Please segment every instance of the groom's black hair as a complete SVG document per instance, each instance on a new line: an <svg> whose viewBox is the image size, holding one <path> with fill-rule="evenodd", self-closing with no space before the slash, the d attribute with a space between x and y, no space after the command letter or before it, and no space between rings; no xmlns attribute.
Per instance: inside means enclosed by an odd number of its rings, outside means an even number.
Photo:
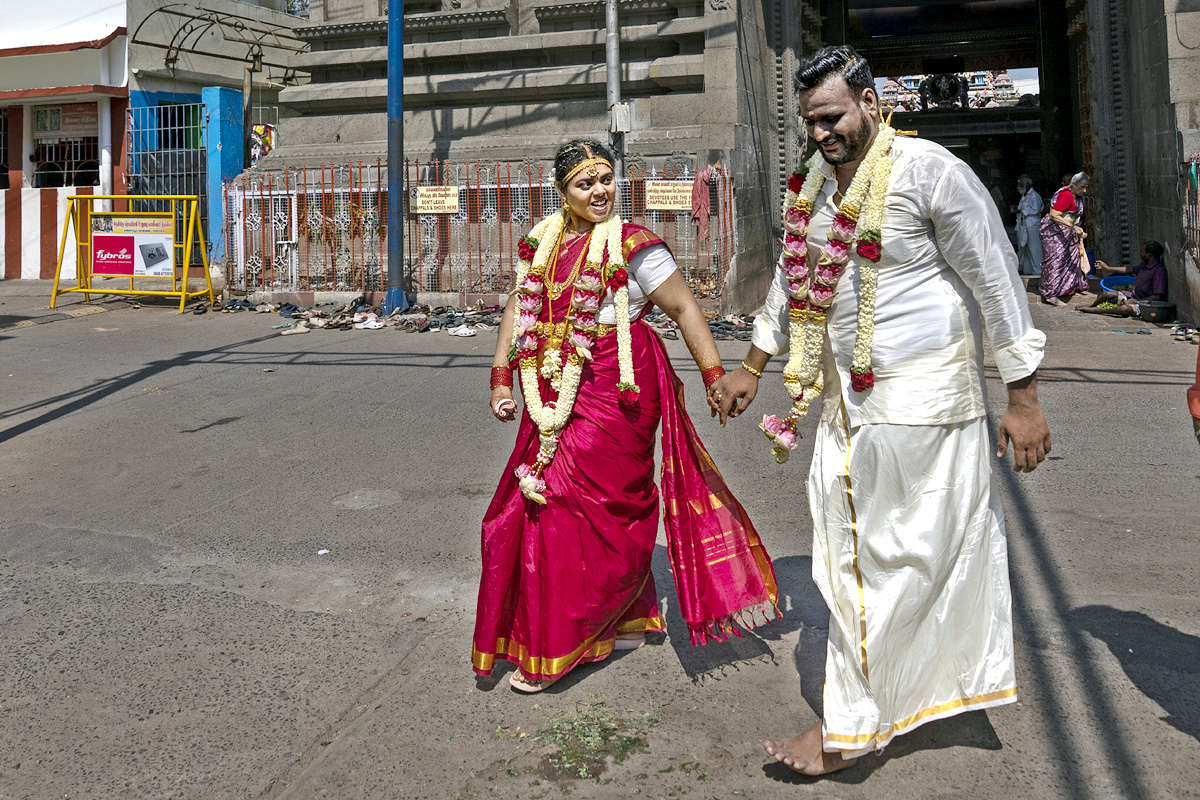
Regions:
<svg viewBox="0 0 1200 800"><path fill-rule="evenodd" d="M869 88L874 89L874 80L869 66L864 56L852 47L846 45L825 47L805 59L796 73L795 83L797 93L815 88L832 75L840 74L852 90L860 91Z"/></svg>

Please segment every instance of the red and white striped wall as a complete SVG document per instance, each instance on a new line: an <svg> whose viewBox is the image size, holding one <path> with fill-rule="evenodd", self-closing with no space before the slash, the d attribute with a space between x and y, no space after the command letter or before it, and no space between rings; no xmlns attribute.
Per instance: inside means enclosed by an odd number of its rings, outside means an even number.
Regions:
<svg viewBox="0 0 1200 800"><path fill-rule="evenodd" d="M67 220L68 196L94 193L93 187L42 188L23 188L0 190L0 278L7 280L18 279L53 279L63 227ZM76 253L74 246L67 246L63 259L61 277L75 279ZM68 242L74 239L73 230Z"/></svg>

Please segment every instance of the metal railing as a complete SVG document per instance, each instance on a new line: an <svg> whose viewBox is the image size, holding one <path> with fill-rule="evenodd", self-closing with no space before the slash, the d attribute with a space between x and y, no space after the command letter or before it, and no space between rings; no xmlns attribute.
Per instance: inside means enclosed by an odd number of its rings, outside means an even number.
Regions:
<svg viewBox="0 0 1200 800"><path fill-rule="evenodd" d="M306 290L381 291L386 288L387 169L379 160L374 164L355 163L247 176L225 185L227 276L230 285L245 290L302 291ZM518 259L517 243L533 223L562 207L554 185L538 164L406 162L403 218L405 227L404 257L415 291L499 294L510 290ZM644 225L666 240L692 290L700 297L719 296L735 247L733 182L727 173L714 171L708 181L707 209L699 208L707 222L706 236L701 238L691 210L661 211L646 208L646 181L674 181L691 186L695 176L683 169L665 174L654 172L618 182L618 209L624 219ZM413 199L415 189L428 186L452 186L457 188L458 213L417 213Z"/></svg>
<svg viewBox="0 0 1200 800"><path fill-rule="evenodd" d="M206 106L202 103L188 103L129 108L126 113L127 144L126 183L128 194L153 196L174 195L198 196L204 239L211 244L212 234L208 224L207 179ZM169 200L130 201L130 211L180 211ZM192 263L201 263L198 250L192 253ZM187 222L178 218L176 227L181 230Z"/></svg>

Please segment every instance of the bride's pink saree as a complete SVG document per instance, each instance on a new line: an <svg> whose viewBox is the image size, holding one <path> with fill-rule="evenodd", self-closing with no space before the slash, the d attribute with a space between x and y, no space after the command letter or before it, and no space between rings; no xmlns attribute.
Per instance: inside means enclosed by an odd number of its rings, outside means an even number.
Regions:
<svg viewBox="0 0 1200 800"><path fill-rule="evenodd" d="M638 406L624 409L618 402L617 338L614 332L597 338L591 364L585 369L571 419L563 431L556 455L545 473L547 504L543 506L523 498L513 470L534 458L538 445L537 431L528 415L523 413L514 450L482 524L483 571L479 593L472 661L476 672L489 675L497 658L512 660L531 679L556 679L582 662L602 660L613 651L616 634L664 630L650 566L658 528L660 492L653 479L655 431L662 422L662 499L669 553L681 611L694 644L738 633L735 622L751 628L775 606L776 588L772 565L745 511L730 492L697 435L684 407L682 387L659 337L642 321L631 325L633 361L641 392ZM626 261L640 248L661 241L646 229L630 225L625 229ZM572 265L581 253L564 246L559 262ZM565 317L568 303L554 303L555 322ZM544 398L551 394L547 381L541 381Z"/></svg>

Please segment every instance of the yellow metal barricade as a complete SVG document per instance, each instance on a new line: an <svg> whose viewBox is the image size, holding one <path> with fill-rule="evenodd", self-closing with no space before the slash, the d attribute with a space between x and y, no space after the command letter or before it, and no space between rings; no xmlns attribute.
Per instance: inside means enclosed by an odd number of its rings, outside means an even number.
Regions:
<svg viewBox="0 0 1200 800"><path fill-rule="evenodd" d="M68 197L68 208L61 237L51 302L53 309L59 295L71 292L83 293L90 302L90 294L162 296L179 297L180 314L190 299L207 294L210 303L215 302L199 211L199 197L194 195L75 195ZM170 201L171 211L97 211L93 203L104 200L128 201ZM76 256L76 287L60 288L60 275L70 232L73 227ZM206 289L193 292L187 290L193 248L199 251ZM128 278L129 288L96 288L93 277ZM135 288L135 279L170 280L172 288L168 290ZM184 220L182 233L175 228L178 219Z"/></svg>

